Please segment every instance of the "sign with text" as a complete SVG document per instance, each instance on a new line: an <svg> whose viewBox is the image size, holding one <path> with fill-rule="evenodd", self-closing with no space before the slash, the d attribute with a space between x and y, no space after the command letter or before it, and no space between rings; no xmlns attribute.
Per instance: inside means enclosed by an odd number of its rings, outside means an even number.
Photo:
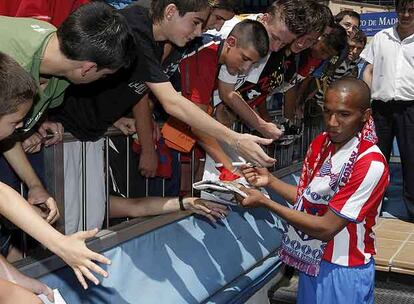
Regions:
<svg viewBox="0 0 414 304"><path fill-rule="evenodd" d="M384 29L391 27L397 23L397 14L394 12L381 12L379 13L364 13L360 15L361 17L360 29L368 36L373 36L378 32Z"/></svg>

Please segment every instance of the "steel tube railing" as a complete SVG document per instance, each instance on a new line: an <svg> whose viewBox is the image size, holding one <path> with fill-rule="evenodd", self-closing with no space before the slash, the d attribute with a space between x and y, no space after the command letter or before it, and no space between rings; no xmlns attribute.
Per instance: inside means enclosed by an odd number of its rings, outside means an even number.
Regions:
<svg viewBox="0 0 414 304"><path fill-rule="evenodd" d="M82 185L81 190L82 188L81 210L82 224L82 230L87 230L87 182L86 155L86 142L82 142L81 145L81 164L82 176L81 174Z"/></svg>
<svg viewBox="0 0 414 304"><path fill-rule="evenodd" d="M105 182L106 202L106 228L110 228L110 201L109 178L110 174L109 159L109 137L107 136L106 135L104 143L105 147L105 153L104 157L105 161Z"/></svg>
<svg viewBox="0 0 414 304"><path fill-rule="evenodd" d="M302 123L303 136L292 143L292 147L286 146L280 146L277 141L269 146L265 147L266 152L270 153L273 157L277 159L277 163L273 167L274 171L288 167L295 163L300 163L312 138L318 133L320 127L310 123L310 127L305 129ZM53 161L47 161L48 164L54 164L54 174L60 175L51 178L50 168L46 168L47 178L51 194L55 197L59 204L60 213L64 218L64 205L62 204L64 200L64 190L62 189L63 181L63 170L62 166L55 166L63 163L63 143L45 149L47 157L53 157ZM104 149L105 187L106 199L105 206L106 210L104 227L110 228L110 193L109 191L111 186L109 178L110 170L109 154L110 144L110 137L119 136L123 136L120 132L112 128L105 134L104 143ZM86 153L87 146L85 142L81 143L81 187L82 191L81 196L81 228L86 231L88 221L87 217L88 213L87 206L87 164ZM127 152L125 156L126 170L126 197L130 197L130 174L131 166L129 149L130 145L130 138L126 137ZM191 184L194 183L196 177L195 154L194 149L191 153ZM23 233L22 242L23 256L27 257L27 236ZM149 196L150 193L155 194L150 191L150 179L145 178L145 196ZM76 140L69 134L65 133L64 138L64 142L72 142ZM166 194L166 180L162 178L162 194L163 198ZM299 148L299 153L292 154L296 142L296 148ZM239 125L239 130L249 130L249 129ZM22 183L21 191L22 195L24 190ZM195 194L191 189L191 195ZM182 157L179 153L179 159Z"/></svg>

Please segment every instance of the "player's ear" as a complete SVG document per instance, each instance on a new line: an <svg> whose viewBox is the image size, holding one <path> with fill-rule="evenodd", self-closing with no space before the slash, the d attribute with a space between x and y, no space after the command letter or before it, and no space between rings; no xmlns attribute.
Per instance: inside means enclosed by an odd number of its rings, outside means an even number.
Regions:
<svg viewBox="0 0 414 304"><path fill-rule="evenodd" d="M237 38L236 38L233 36L228 36L226 40L228 46L231 47L235 47L237 42Z"/></svg>
<svg viewBox="0 0 414 304"><path fill-rule="evenodd" d="M372 112L371 108L368 108L364 111L363 116L363 121L364 123L368 121L372 114Z"/></svg>

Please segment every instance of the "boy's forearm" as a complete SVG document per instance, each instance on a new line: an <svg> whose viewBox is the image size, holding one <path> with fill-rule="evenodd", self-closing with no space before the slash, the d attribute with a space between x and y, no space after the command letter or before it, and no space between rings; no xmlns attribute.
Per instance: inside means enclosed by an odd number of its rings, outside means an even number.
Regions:
<svg viewBox="0 0 414 304"><path fill-rule="evenodd" d="M143 153L148 152L155 152L155 148L152 135L153 133L152 112L149 104L150 102L147 94L140 102L133 107L133 116L135 120L136 129Z"/></svg>
<svg viewBox="0 0 414 304"><path fill-rule="evenodd" d="M297 104L299 91L298 85L291 88L284 93L284 117L290 120L292 120L295 118L296 110L298 103Z"/></svg>
<svg viewBox="0 0 414 304"><path fill-rule="evenodd" d="M266 102L263 102L257 106L257 110L261 118L264 122L271 122L272 120L269 113L267 109Z"/></svg>
<svg viewBox="0 0 414 304"><path fill-rule="evenodd" d="M237 133L229 129L214 119L195 105L190 101L177 93L169 83L168 85L162 84L157 84L147 83L150 89L161 103L167 113L177 118L192 127L198 128L203 132L230 145L235 146L237 138Z"/></svg>
<svg viewBox="0 0 414 304"><path fill-rule="evenodd" d="M193 133L197 136L198 140L198 144L205 150L207 154L211 156L216 163L222 163L225 168L229 170L233 170L232 162L231 160L224 151L221 147L217 140L196 129L193 129Z"/></svg>
<svg viewBox="0 0 414 304"><path fill-rule="evenodd" d="M16 141L12 148L2 153L7 161L22 181L30 188L37 186L43 186L40 180L33 169L33 168L28 159L26 154L23 149L21 143L21 142Z"/></svg>
<svg viewBox="0 0 414 304"><path fill-rule="evenodd" d="M228 84L219 81L219 91L221 100L228 106L241 118L243 122L247 124L251 127L258 130L266 123L247 103L247 102L242 99L238 94L238 93L234 91L234 84Z"/></svg>
<svg viewBox="0 0 414 304"><path fill-rule="evenodd" d="M61 234L40 217L18 193L4 183L0 183L0 213L9 220L21 229L30 235L55 253L58 248L60 239L63 235Z"/></svg>

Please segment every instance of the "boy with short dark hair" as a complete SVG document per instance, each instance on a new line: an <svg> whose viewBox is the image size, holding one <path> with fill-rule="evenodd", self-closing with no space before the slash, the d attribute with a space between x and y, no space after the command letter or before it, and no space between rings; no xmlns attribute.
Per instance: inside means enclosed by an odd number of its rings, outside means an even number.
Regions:
<svg viewBox="0 0 414 304"><path fill-rule="evenodd" d="M52 108L62 104L64 93L70 81L74 83L85 83L93 81L128 65L133 59L132 49L134 41L124 17L106 4L97 2L82 6L68 17L58 30L49 23L29 18L20 18L0 17L0 37L1 41L0 50L11 56L32 75L39 89L22 131L27 132L40 122L48 108ZM8 163L28 188L28 201L40 203L47 202L54 219L57 211L56 204L44 188L28 160L20 142L12 142L12 147L2 153ZM53 138L46 141L46 145L52 144L62 139L63 127L59 124L44 121L38 130L41 136L34 135L30 137L37 136L37 144L41 143L43 138L49 133L53 134ZM2 169L3 180L9 178Z"/></svg>
<svg viewBox="0 0 414 304"><path fill-rule="evenodd" d="M91 274L90 269L106 277L108 273L90 261L94 260L107 264L110 264L109 260L103 256L89 250L85 245L84 241L88 238L95 236L97 229L69 236L63 236L51 226L44 221L40 217L21 196L5 184L0 183L0 213L20 228L40 242L63 259L75 272L82 285L87 289L83 274L96 283L100 282ZM16 129L22 127L24 118L32 106L33 99L36 95L37 91L36 85L31 76L14 60L9 56L0 52L0 141L11 135ZM0 290L8 290L8 293L0 292L0 303L33 303L37 298L31 293L44 294L53 301L53 291L46 285L21 273L9 263L4 257L0 255ZM17 285L10 284L4 280L11 281Z"/></svg>
<svg viewBox="0 0 414 304"><path fill-rule="evenodd" d="M187 50L188 55L184 57L180 64L182 95L192 101L199 104L210 104L213 91L216 88L217 70L221 65L226 66L228 70L232 75L236 75L240 73L247 73L250 69L253 63L266 56L269 48L269 39L266 31L263 25L257 21L245 19L236 25L225 40L221 39L216 36L207 35L203 35L201 43L196 45L194 50Z"/></svg>
<svg viewBox="0 0 414 304"><path fill-rule="evenodd" d="M289 64L289 66L285 72L285 77L286 83L279 89L281 93L284 93L284 117L292 121L297 117L299 106L301 104L309 97L307 93L312 92L312 97L316 86L315 78L310 77L315 69L323 62L341 54L347 45L347 35L345 29L341 26L337 24L333 24L330 31L322 35L314 45L296 56L294 62Z"/></svg>
<svg viewBox="0 0 414 304"><path fill-rule="evenodd" d="M352 75L361 79L362 79L362 75L366 64L365 60L362 58L360 58L360 55L364 49L367 43L367 38L365 34L362 30L358 30L352 39L348 39L348 60L354 61L356 65L353 71L352 70Z"/></svg>
<svg viewBox="0 0 414 304"><path fill-rule="evenodd" d="M220 66L225 66L230 74L235 75L248 73L252 65L267 55L269 47L269 40L267 32L265 28L260 22L252 20L246 19L235 25L229 35L226 39L221 39L217 36L203 35L202 40L200 44L194 44L194 50L187 50L188 55L180 62L181 84L181 94L196 104L205 111L209 109L213 94L217 87L217 74ZM215 139L196 129L197 128L191 128L199 139L199 143L208 154L212 156L215 161L224 163L228 160L222 152L220 147ZM224 164L230 169L231 163Z"/></svg>

